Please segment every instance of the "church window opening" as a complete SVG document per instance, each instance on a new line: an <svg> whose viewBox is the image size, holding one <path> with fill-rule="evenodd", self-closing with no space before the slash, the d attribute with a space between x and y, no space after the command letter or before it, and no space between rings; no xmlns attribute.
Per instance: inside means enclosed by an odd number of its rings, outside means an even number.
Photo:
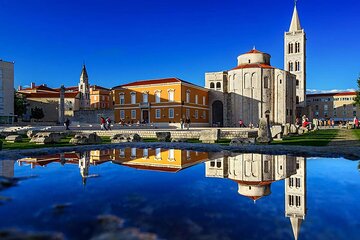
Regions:
<svg viewBox="0 0 360 240"><path fill-rule="evenodd" d="M289 195L288 202L289 200L289 206L294 206L294 197L295 196Z"/></svg>
<svg viewBox="0 0 360 240"><path fill-rule="evenodd" d="M293 187L294 185L294 179L293 178L289 178L289 187Z"/></svg>
<svg viewBox="0 0 360 240"><path fill-rule="evenodd" d="M299 80L296 80L296 85L298 88L299 84Z"/></svg>
<svg viewBox="0 0 360 240"><path fill-rule="evenodd" d="M293 43L289 43L288 46L288 53L290 54L294 52L294 44Z"/></svg>
<svg viewBox="0 0 360 240"><path fill-rule="evenodd" d="M212 81L210 84L210 88L215 88L215 85Z"/></svg>
<svg viewBox="0 0 360 240"><path fill-rule="evenodd" d="M248 63L251 63L251 60L249 58Z"/></svg>
<svg viewBox="0 0 360 240"><path fill-rule="evenodd" d="M264 79L264 88L269 88L269 79L270 78L266 77Z"/></svg>
<svg viewBox="0 0 360 240"><path fill-rule="evenodd" d="M295 44L295 53L299 53L300 51L300 44L301 43L297 42Z"/></svg>
<svg viewBox="0 0 360 240"><path fill-rule="evenodd" d="M221 89L221 84L222 83L218 82L216 84L216 89L219 90Z"/></svg>
<svg viewBox="0 0 360 240"><path fill-rule="evenodd" d="M210 164L211 167L215 167L215 161L211 161Z"/></svg>
<svg viewBox="0 0 360 240"><path fill-rule="evenodd" d="M296 188L300 188L300 178L296 178Z"/></svg>
<svg viewBox="0 0 360 240"><path fill-rule="evenodd" d="M293 62L290 61L288 64L288 67L290 72L294 70L294 66Z"/></svg>
<svg viewBox="0 0 360 240"><path fill-rule="evenodd" d="M301 203L301 199L300 196L295 196L295 203L296 207L300 207Z"/></svg>
<svg viewBox="0 0 360 240"><path fill-rule="evenodd" d="M295 71L300 71L300 63L301 62L297 61L295 63Z"/></svg>

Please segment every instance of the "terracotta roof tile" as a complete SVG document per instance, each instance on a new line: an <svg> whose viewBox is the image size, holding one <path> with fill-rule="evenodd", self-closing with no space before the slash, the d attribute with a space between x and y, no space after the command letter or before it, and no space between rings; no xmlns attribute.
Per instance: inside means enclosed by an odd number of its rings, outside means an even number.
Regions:
<svg viewBox="0 0 360 240"><path fill-rule="evenodd" d="M262 68L271 69L275 68L267 64L257 63L253 63L255 64L244 64L236 67L230 70L242 69L251 68Z"/></svg>

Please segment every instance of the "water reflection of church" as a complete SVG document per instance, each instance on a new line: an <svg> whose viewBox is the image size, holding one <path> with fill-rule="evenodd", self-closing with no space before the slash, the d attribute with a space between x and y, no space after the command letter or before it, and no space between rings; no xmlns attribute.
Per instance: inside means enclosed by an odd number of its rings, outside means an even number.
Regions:
<svg viewBox="0 0 360 240"><path fill-rule="evenodd" d="M255 201L271 194L271 183L276 181L285 179L285 214L290 220L294 236L296 240L298 239L301 223L305 219L306 211L306 159L301 157L297 157L282 155L275 156L260 154L231 154L227 156L217 153L210 153L209 157L209 161L205 163L206 167L206 177L227 178L235 181L238 185L238 193Z"/></svg>
<svg viewBox="0 0 360 240"><path fill-rule="evenodd" d="M205 171L206 177L229 178L238 184L238 193L255 201L271 194L271 185L273 182L285 179L285 214L290 220L295 239L297 239L299 234L301 223L305 219L306 211L306 159L304 158L284 155L276 156L260 154L237 154L233 153L225 155L222 153L210 153L185 150L154 148L156 149L146 148L142 149L138 148L121 148L117 149L97 150L80 153L73 152L49 155L36 158L26 158L18 160L20 165L29 164L32 168L38 166L46 166L51 163L70 164L77 164L84 184L89 176L89 167L111 161L112 163L128 167L139 170L145 170L175 173L199 163L205 162Z"/></svg>

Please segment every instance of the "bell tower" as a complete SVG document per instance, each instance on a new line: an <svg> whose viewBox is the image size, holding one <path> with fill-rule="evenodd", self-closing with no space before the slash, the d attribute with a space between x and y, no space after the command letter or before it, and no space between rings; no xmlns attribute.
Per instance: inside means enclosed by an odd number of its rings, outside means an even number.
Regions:
<svg viewBox="0 0 360 240"><path fill-rule="evenodd" d="M89 109L90 107L90 89L88 80L88 76L86 68L84 63L80 77L79 87L80 97L80 109L84 110L85 109Z"/></svg>
<svg viewBox="0 0 360 240"><path fill-rule="evenodd" d="M284 33L284 69L290 72L296 76L296 96L297 116L299 117L302 111L302 109L306 107L306 36L305 31L301 27L300 21L297 10L297 0L295 0L295 4L289 31Z"/></svg>

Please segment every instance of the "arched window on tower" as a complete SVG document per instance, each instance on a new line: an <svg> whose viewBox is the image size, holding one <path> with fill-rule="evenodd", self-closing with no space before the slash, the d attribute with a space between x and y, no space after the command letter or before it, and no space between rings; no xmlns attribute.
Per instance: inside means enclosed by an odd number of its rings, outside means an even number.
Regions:
<svg viewBox="0 0 360 240"><path fill-rule="evenodd" d="M215 88L215 86L214 82L212 82L211 81L210 86L211 89Z"/></svg>
<svg viewBox="0 0 360 240"><path fill-rule="evenodd" d="M289 43L288 46L288 53L290 54L294 52L294 44L293 43Z"/></svg>
<svg viewBox="0 0 360 240"><path fill-rule="evenodd" d="M264 88L269 88L269 77L264 77Z"/></svg>
<svg viewBox="0 0 360 240"><path fill-rule="evenodd" d="M295 53L299 53L300 51L300 44L301 43L297 42L295 44Z"/></svg>
<svg viewBox="0 0 360 240"><path fill-rule="evenodd" d="M222 83L218 82L216 84L216 89L219 90L221 89L221 84Z"/></svg>
<svg viewBox="0 0 360 240"><path fill-rule="evenodd" d="M294 65L293 62L290 61L288 64L288 68L291 73L294 69Z"/></svg>
<svg viewBox="0 0 360 240"><path fill-rule="evenodd" d="M295 63L295 71L300 71L300 63L301 62L297 61Z"/></svg>

